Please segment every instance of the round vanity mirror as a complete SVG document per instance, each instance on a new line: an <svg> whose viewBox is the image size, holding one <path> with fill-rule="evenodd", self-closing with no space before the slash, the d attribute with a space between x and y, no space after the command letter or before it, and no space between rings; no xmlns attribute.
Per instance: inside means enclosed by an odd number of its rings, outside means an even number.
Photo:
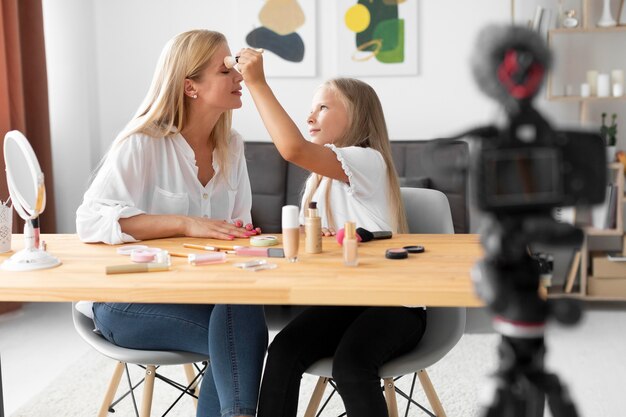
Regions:
<svg viewBox="0 0 626 417"><path fill-rule="evenodd" d="M16 130L6 133L4 141L4 156L6 167L6 174L9 191L15 210L25 222L24 233L25 248L4 261L0 267L5 270L22 271L55 267L61 263L57 258L49 254L39 243L38 216L44 211L46 199L45 195L44 176L32 147L22 133Z"/></svg>

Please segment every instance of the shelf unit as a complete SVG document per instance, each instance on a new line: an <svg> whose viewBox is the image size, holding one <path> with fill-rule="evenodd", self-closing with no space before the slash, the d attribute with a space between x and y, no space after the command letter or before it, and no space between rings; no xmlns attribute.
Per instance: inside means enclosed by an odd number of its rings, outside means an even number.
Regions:
<svg viewBox="0 0 626 417"><path fill-rule="evenodd" d="M603 301L626 301L626 296L607 296L589 295L587 290L589 279L594 277L590 274L591 261L592 253L606 251L612 252L619 248L626 254L626 239L624 232L623 214L626 203L626 196L624 193L625 186L624 167L621 163L613 163L608 166L609 174L616 185L617 193L616 222L615 228L609 229L599 229L591 227L584 227L585 239L581 248L579 271L577 275L579 286L577 292L566 293L561 288L551 288L549 292L550 296L555 297L565 296L570 297L579 297L586 300Z"/></svg>
<svg viewBox="0 0 626 417"><path fill-rule="evenodd" d="M605 28L590 26L589 19L590 13L590 0L583 0L583 16L582 27L572 28L560 28L548 30L547 45L551 48L554 42L554 38L558 36L565 36L575 34L587 34L591 35L596 34L613 34L617 33L626 35L626 26L618 26ZM548 101L567 102L579 102L579 119L582 126L589 121L589 103L605 102L626 101L626 93L619 97L591 97L571 96L553 95L552 75L550 72L547 79L546 97Z"/></svg>

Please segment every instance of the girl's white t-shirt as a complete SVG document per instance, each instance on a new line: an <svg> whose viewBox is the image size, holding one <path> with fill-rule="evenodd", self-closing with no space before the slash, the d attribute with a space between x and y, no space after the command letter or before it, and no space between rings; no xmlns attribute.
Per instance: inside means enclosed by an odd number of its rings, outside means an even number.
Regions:
<svg viewBox="0 0 626 417"><path fill-rule="evenodd" d="M380 231L387 230L395 232L396 228L392 226L393 220L388 197L388 188L387 168L383 156L376 149L359 147L337 147L331 144L324 145L335 153L350 183L324 177L313 195L312 201L316 202L323 227L329 227L326 212L326 190L330 183L329 198L331 202L331 210L336 230L343 228L346 221L354 221L357 227L361 227L370 231ZM304 225L305 199L311 189L316 183L316 178L313 174L307 181L301 205L300 222Z"/></svg>
<svg viewBox="0 0 626 417"><path fill-rule="evenodd" d="M85 194L83 201L77 210L76 225L79 238L85 242L102 242L110 244L118 244L138 241L131 236L122 232L119 223L119 218L126 218L141 214L171 214L204 217L229 221L240 219L247 223L251 222L251 205L252 199L242 137L232 130L228 146L228 175L224 174L213 153L213 168L216 174L205 186L197 179L198 171L193 150L180 133L174 133L170 136L156 138L138 133L121 140L113 146L96 177Z"/></svg>

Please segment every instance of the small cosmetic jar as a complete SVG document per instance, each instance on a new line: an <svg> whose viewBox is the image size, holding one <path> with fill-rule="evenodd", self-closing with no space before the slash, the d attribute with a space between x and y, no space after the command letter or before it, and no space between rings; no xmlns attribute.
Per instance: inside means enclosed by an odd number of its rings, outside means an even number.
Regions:
<svg viewBox="0 0 626 417"><path fill-rule="evenodd" d="M404 249L409 253L413 254L414 253L423 253L425 250L423 246L419 245L411 245L409 246L404 246L403 249Z"/></svg>
<svg viewBox="0 0 626 417"><path fill-rule="evenodd" d="M406 249L402 248L390 248L392 249L387 249L385 253L385 257L388 259L404 259L408 258L408 252Z"/></svg>

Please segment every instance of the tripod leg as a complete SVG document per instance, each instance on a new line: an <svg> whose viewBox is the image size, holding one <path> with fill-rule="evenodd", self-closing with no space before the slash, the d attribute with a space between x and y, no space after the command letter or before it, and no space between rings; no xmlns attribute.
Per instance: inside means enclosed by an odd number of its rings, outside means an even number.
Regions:
<svg viewBox="0 0 626 417"><path fill-rule="evenodd" d="M578 413L566 387L561 383L557 375L549 373L542 373L529 376L539 388L541 387L547 396L549 406L553 416L556 417L578 417Z"/></svg>

